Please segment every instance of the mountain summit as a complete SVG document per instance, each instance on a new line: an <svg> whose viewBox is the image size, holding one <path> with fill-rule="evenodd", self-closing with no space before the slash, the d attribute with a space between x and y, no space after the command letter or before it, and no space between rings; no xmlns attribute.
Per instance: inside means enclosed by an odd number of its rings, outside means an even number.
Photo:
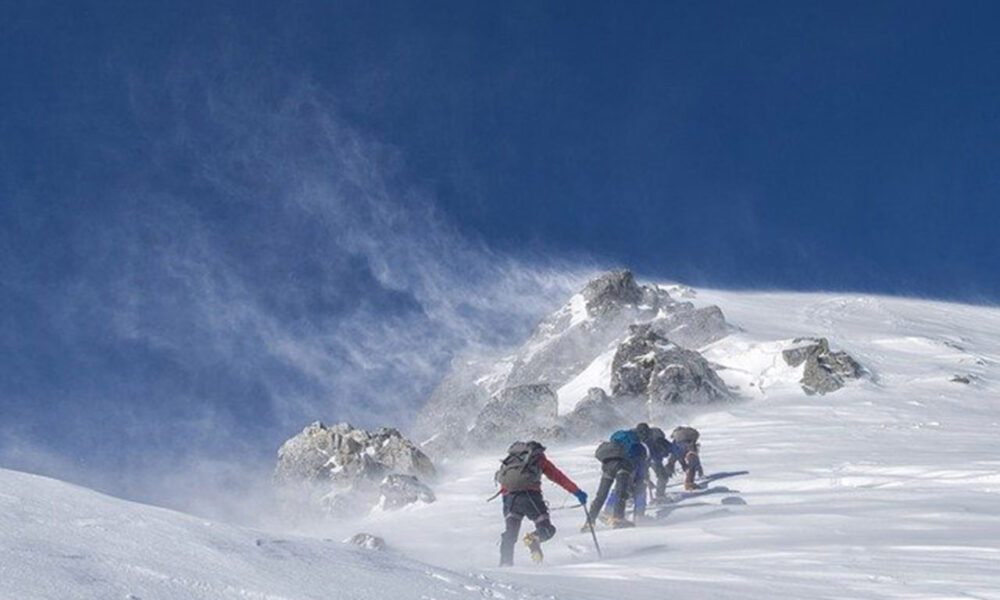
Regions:
<svg viewBox="0 0 1000 600"><path fill-rule="evenodd" d="M591 280L563 306L542 320L525 342L508 354L474 359L456 359L420 414L414 429L419 439L426 440L428 450L488 443L479 433L493 429L488 419L494 414L521 414L523 423L545 422L545 435L558 437L566 419L578 430L588 423L581 415L568 416L583 399L594 396L589 387L581 385L597 371L609 371L617 351L632 335L631 326L641 325L684 352L683 357L700 360L696 350L726 336L732 330L717 306L696 307L693 302L675 300L666 287L639 283L630 270L617 270L601 274ZM512 394L505 391L525 386L545 386L558 402L557 414L540 420L523 413L524 408L501 404L504 397L528 398L524 393ZM702 358L696 369L707 377L697 378L698 386L678 388L670 399L675 403L703 403L705 399L724 400L731 398L720 379L706 376L714 371ZM609 408L620 404L622 424L649 414L634 414L635 395L616 394L609 388L610 378L600 386L611 392ZM709 382L716 393L703 393L702 383ZM531 402L543 406L539 397Z"/></svg>

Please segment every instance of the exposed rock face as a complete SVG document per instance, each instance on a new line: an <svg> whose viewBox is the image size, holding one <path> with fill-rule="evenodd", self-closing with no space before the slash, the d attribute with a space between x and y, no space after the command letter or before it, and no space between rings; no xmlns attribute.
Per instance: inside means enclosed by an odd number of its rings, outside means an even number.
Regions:
<svg viewBox="0 0 1000 600"><path fill-rule="evenodd" d="M800 384L807 394L826 394L842 388L848 379L857 379L864 375L865 370L861 365L845 352L831 352L827 338L796 338L793 343L797 346L782 351L783 357L787 364L793 367L805 364Z"/></svg>
<svg viewBox="0 0 1000 600"><path fill-rule="evenodd" d="M317 507L327 514L354 514L372 507L377 497L379 483L392 474L431 477L435 476L435 469L429 458L414 444L405 438L395 429L384 428L371 432L355 428L345 423L329 427L317 421L282 445L278 453L278 461L273 480L285 492L285 496L300 510Z"/></svg>
<svg viewBox="0 0 1000 600"><path fill-rule="evenodd" d="M567 382L592 362L608 345L621 337L629 324L653 319L662 311L669 311L678 305L666 292L651 286L640 286L628 270L609 272L593 280L564 307L543 321L515 358L506 385L516 385L544 382L558 388Z"/></svg>
<svg viewBox="0 0 1000 600"><path fill-rule="evenodd" d="M378 506L386 510L394 510L418 502L431 503L436 500L434 492L417 478L411 475L393 474L387 476L380 484Z"/></svg>
<svg viewBox="0 0 1000 600"><path fill-rule="evenodd" d="M705 359L696 352L682 348L661 335L649 324L631 326L629 336L619 347L612 364L612 393L617 396L646 398L648 407L648 419L655 420L665 415L665 409L674 404L701 404L731 400L732 396L725 384Z"/></svg>
<svg viewBox="0 0 1000 600"><path fill-rule="evenodd" d="M383 538L367 533L358 533L344 540L342 543L354 545L370 550L381 551L385 550L387 546L385 541Z"/></svg>
<svg viewBox="0 0 1000 600"><path fill-rule="evenodd" d="M414 430L424 451L440 456L470 446L479 446L499 434L491 424L528 418L527 426L518 428L518 435L528 435L533 431L545 431L554 435L576 430L591 416L604 424L614 417L611 409L623 412L627 399L616 394L613 402L597 401L583 404L574 416L567 415L555 430L544 407L537 407L540 412L510 412L511 404L495 401L504 390L547 383L550 390L557 390L579 375L600 356L624 341L632 324L650 324L662 336L683 348L696 349L726 336L732 330L718 307L695 308L691 302L677 302L664 287L639 284L630 271L622 270L606 273L592 280L564 306L543 320L524 344L505 356L457 359L418 417ZM694 291L682 286L671 288L692 298ZM503 432L503 443L509 442L514 432ZM692 401L698 394L687 394Z"/></svg>
<svg viewBox="0 0 1000 600"><path fill-rule="evenodd" d="M297 435L284 443L278 451L278 463L274 476L277 483L308 481L356 481L360 479L379 480L389 473L401 473L431 477L435 475L435 468L429 458L414 444L405 438L396 429L384 428L371 432L342 423L329 428L320 422L314 422Z"/></svg>
<svg viewBox="0 0 1000 600"><path fill-rule="evenodd" d="M587 313L596 317L612 312L616 312L624 305L639 305L648 296L651 304L656 304L656 299L648 294L656 295L651 288L644 288L639 285L630 271L626 270L620 270L604 274L590 281L581 292L586 302Z"/></svg>
<svg viewBox="0 0 1000 600"><path fill-rule="evenodd" d="M485 446L508 442L521 437L531 437L556 425L558 410L558 400L556 395L547 384L535 384L510 387L502 390L485 406L476 419L475 425L469 433L469 440L476 445Z"/></svg>

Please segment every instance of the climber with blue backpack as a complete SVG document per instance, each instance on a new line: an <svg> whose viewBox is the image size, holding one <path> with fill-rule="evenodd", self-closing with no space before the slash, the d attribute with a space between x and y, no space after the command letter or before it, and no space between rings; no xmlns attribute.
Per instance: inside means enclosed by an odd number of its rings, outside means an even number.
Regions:
<svg viewBox="0 0 1000 600"><path fill-rule="evenodd" d="M649 434L649 425L640 422L634 429L620 430L611 435L608 441L602 442L595 451L595 456L601 463L602 474L600 483L589 511L589 523L593 523L600 516L607 500L611 513L606 520L613 528L632 527L634 523L625 519L625 510L628 497L632 495L635 501L636 515L641 516L645 507L644 476L646 469L647 452L643 443ZM636 493L638 487L642 493Z"/></svg>
<svg viewBox="0 0 1000 600"><path fill-rule="evenodd" d="M503 515L505 519L505 529L501 537L500 552L500 566L512 566L515 545L523 519L528 518L534 522L536 530L525 535L524 540L535 562L541 562L543 558L541 543L553 537L556 531L551 522L549 512L541 491L541 480L543 475L573 495L582 506L586 507L587 495L544 455L545 447L535 441L524 442L518 441L511 445L494 479L501 486L498 494L503 496Z"/></svg>

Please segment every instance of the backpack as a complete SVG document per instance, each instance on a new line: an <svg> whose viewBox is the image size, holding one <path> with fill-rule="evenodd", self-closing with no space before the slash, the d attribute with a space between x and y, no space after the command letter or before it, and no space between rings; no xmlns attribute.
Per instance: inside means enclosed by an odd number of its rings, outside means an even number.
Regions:
<svg viewBox="0 0 1000 600"><path fill-rule="evenodd" d="M600 444L595 451L595 458L602 462L614 459L625 459L626 455L625 448L620 444L613 441L605 441Z"/></svg>
<svg viewBox="0 0 1000 600"><path fill-rule="evenodd" d="M536 489L541 485L542 468L539 460L544 452L545 448L537 442L523 442L519 441L512 444L508 450L508 456L501 461L501 465L495 475L495 481L500 484L502 488L509 492L523 491L530 489Z"/></svg>
<svg viewBox="0 0 1000 600"><path fill-rule="evenodd" d="M645 454L645 449L638 438L638 434L633 430L619 430L610 436L610 441L621 446L624 452L624 456L630 460L634 460L643 458Z"/></svg>
<svg viewBox="0 0 1000 600"><path fill-rule="evenodd" d="M685 444L696 444L700 435L696 429L686 426L677 426L671 434L671 437L675 442Z"/></svg>

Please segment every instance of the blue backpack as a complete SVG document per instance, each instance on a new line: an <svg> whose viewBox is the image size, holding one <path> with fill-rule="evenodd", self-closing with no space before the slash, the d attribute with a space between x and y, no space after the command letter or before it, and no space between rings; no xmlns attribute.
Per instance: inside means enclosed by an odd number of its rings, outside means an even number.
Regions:
<svg viewBox="0 0 1000 600"><path fill-rule="evenodd" d="M610 440L620 445L625 451L625 455L632 460L643 457L645 453L643 446L639 439L638 434L632 430L619 430L610 436Z"/></svg>

